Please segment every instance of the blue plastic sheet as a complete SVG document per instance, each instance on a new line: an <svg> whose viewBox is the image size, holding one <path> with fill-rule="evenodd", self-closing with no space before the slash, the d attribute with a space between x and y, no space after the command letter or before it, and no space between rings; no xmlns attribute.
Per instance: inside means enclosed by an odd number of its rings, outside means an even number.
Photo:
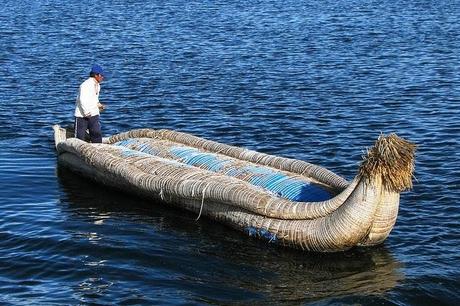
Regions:
<svg viewBox="0 0 460 306"><path fill-rule="evenodd" d="M174 146L169 148L169 154L176 160L188 165L197 167L211 171L246 180L252 184L263 188L279 196L290 200L302 202L310 202L323 201L331 198L332 196L328 191L315 184L312 184L267 167L254 165L239 167L236 161L214 153L202 152L195 148L180 146ZM140 151L146 154L157 155L159 151L147 143L133 139L128 139L116 143L116 145Z"/></svg>

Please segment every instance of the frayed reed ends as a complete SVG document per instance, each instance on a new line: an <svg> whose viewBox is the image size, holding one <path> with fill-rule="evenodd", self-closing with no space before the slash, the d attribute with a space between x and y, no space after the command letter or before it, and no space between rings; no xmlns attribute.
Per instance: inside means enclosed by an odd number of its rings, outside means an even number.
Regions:
<svg viewBox="0 0 460 306"><path fill-rule="evenodd" d="M416 145L392 133L388 136L380 135L373 147L367 150L367 154L365 155L359 169L359 176L365 179L370 183L374 181L376 177L381 176L383 186L387 191L400 192L412 188L412 179L414 168Z"/></svg>

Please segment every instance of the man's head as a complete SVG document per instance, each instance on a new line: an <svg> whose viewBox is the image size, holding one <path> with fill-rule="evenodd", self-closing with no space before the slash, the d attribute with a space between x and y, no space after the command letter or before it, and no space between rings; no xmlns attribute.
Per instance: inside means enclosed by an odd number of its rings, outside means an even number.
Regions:
<svg viewBox="0 0 460 306"><path fill-rule="evenodd" d="M104 76L104 72L101 66L94 64L91 69L90 73L90 77L94 77L99 83L103 80Z"/></svg>

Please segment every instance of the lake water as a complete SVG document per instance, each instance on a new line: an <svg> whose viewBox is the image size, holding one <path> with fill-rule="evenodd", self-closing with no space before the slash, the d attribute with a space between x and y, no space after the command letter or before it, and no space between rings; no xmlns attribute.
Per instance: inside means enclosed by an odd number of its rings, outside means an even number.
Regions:
<svg viewBox="0 0 460 306"><path fill-rule="evenodd" d="M300 1L147 1L125 0L99 1L5 0L0 7L0 261L0 302L4 305L135 305L267 304L454 305L460 303L460 204L460 1L452 1ZM250 238L221 225L181 210L171 209L102 187L57 167L51 125L71 123L77 89L96 61L110 73L102 86L101 99L109 107L102 117L104 135L142 127L175 129L218 141L319 164L350 180L355 176L363 152L380 134L393 132L418 144L414 189L402 194L399 218L393 231L382 246L324 255L279 248Z"/></svg>

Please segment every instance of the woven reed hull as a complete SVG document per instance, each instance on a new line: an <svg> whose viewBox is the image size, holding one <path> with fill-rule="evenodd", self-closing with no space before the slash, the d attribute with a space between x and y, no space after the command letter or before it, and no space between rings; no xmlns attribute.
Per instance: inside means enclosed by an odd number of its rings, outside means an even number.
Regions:
<svg viewBox="0 0 460 306"><path fill-rule="evenodd" d="M391 231L396 220L399 202L399 193L385 190L379 177L370 181L358 175L350 184L326 169L300 161L267 155L206 140L186 134L167 130L137 130L112 136L104 140L105 144L89 144L74 138L67 139L63 128L55 126L55 139L59 164L73 171L103 184L189 210L228 225L252 236L267 240L271 243L314 251L328 252L343 251L355 246L366 246L382 243ZM199 169L184 168L179 165L160 158L142 157L137 156L123 157L112 154L114 142L133 137L147 137L159 139L166 139L212 152L219 152L243 160L303 176L322 184L337 192L336 196L330 200L319 202L297 202L286 200L265 192L248 183Z"/></svg>

